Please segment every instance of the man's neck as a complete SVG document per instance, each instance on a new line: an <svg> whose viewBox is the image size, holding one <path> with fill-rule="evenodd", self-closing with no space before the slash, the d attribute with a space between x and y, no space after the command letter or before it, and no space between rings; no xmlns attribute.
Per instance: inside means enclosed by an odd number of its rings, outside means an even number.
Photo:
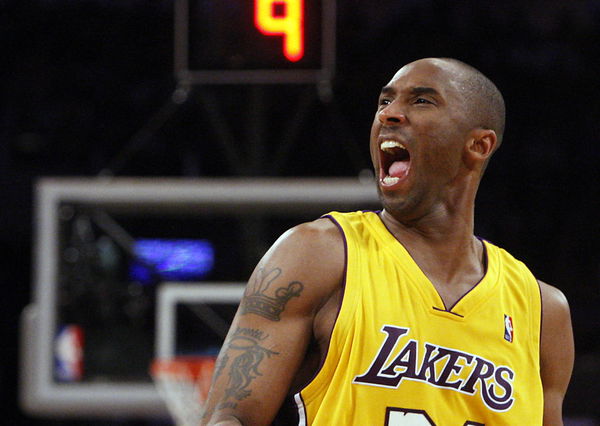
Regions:
<svg viewBox="0 0 600 426"><path fill-rule="evenodd" d="M382 221L390 232L407 250L420 268L434 285L447 305L458 299L481 279L484 273L483 256L483 245L473 234L473 214L457 215L441 219L431 218L407 225L398 220L387 211L383 210L380 215Z"/></svg>

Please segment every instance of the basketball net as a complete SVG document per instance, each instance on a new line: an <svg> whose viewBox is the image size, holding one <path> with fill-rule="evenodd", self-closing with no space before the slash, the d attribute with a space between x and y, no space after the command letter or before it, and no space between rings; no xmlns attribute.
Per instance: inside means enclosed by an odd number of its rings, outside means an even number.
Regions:
<svg viewBox="0 0 600 426"><path fill-rule="evenodd" d="M215 365L216 357L208 356L179 356L174 358L154 360L151 367L151 374L154 380L158 393L165 402L170 413L178 426L197 426L202 416L204 404L207 398Z"/></svg>

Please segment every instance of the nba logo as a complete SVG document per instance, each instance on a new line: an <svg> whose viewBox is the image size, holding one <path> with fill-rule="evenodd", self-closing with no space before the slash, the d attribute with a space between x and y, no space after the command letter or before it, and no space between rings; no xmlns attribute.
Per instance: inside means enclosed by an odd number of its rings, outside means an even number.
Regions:
<svg viewBox="0 0 600 426"><path fill-rule="evenodd" d="M512 319L511 317L505 314L504 315L504 339L512 344L514 336L514 331Z"/></svg>
<svg viewBox="0 0 600 426"><path fill-rule="evenodd" d="M55 342L55 377L58 381L67 382L74 382L83 379L83 331L82 327L78 325L69 324L63 326L58 333Z"/></svg>

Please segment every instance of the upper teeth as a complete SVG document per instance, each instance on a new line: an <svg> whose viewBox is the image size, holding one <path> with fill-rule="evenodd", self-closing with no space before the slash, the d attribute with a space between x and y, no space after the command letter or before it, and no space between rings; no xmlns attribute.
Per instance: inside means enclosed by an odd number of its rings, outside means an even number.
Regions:
<svg viewBox="0 0 600 426"><path fill-rule="evenodd" d="M406 149L404 145L399 142L391 140L386 140L381 143L380 148L383 151L390 152L397 148Z"/></svg>

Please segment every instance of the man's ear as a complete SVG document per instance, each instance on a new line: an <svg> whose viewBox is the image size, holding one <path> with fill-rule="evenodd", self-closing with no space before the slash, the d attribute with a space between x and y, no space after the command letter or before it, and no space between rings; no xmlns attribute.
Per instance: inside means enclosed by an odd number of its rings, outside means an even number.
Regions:
<svg viewBox="0 0 600 426"><path fill-rule="evenodd" d="M496 149L498 144L498 140L495 131L490 129L473 129L470 133L465 149L465 161L469 168L475 168L479 164L482 168L487 162Z"/></svg>

